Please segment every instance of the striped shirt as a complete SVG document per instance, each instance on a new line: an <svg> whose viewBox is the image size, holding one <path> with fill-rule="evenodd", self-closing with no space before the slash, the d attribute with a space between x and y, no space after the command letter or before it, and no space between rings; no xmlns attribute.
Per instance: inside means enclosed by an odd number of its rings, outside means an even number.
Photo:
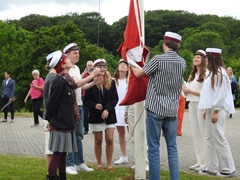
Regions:
<svg viewBox="0 0 240 180"><path fill-rule="evenodd" d="M173 117L177 116L180 93L182 86L182 78L184 71L186 67L186 63L184 59L179 56L175 51L169 51L166 53L161 55L157 55L153 57L151 61L143 68L144 71L149 77L147 92L146 99L145 109L150 111L158 115L165 117Z"/></svg>

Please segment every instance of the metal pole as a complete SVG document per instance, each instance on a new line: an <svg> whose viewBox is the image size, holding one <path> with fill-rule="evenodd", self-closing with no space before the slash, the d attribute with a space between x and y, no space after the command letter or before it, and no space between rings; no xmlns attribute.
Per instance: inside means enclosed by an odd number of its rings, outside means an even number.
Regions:
<svg viewBox="0 0 240 180"><path fill-rule="evenodd" d="M100 39L99 36L100 36L100 23L99 23L100 19L98 19L98 34L97 34L97 44L99 46L99 39ZM101 14L100 14L100 0L99 0L99 16L101 16ZM99 17L100 18L100 17Z"/></svg>
<svg viewBox="0 0 240 180"><path fill-rule="evenodd" d="M135 152L134 151L135 157L135 179L146 179L146 159L147 155L146 136L145 116L145 113L141 113L141 111L144 111L144 105L145 101L140 101L142 102L135 103L134 106L134 120L135 124L137 121L137 124L135 128L134 134ZM143 0L138 0L138 2L140 10L141 28L142 34L142 43L145 44L145 34L144 29L145 31L144 24L144 11ZM143 114L140 116L138 115Z"/></svg>

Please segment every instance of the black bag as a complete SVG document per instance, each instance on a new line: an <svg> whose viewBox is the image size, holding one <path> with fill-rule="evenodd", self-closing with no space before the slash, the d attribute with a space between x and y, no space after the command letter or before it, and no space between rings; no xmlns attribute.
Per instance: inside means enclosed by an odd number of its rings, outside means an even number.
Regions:
<svg viewBox="0 0 240 180"><path fill-rule="evenodd" d="M238 90L238 84L235 82L231 82L231 84L232 94L236 94Z"/></svg>

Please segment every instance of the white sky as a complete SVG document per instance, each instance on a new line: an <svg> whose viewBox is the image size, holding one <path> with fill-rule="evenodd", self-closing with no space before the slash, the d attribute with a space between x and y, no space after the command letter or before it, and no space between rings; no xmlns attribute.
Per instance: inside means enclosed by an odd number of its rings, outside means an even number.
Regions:
<svg viewBox="0 0 240 180"><path fill-rule="evenodd" d="M26 16L30 14L37 14L49 16L53 16L64 15L71 12L76 12L80 14L84 12L99 12L99 1L100 1L100 11L101 15L105 20L108 24L112 24L113 22L117 21L123 17L128 15L129 8L129 4L130 0L5 0L0 0L0 20L13 19L18 19L22 17ZM159 10L157 9L166 10L182 10L198 14L212 14L220 16L230 16L240 20L240 0L203 0L199 1L193 0L174 0L170 1L152 0L145 0L144 5L146 10Z"/></svg>

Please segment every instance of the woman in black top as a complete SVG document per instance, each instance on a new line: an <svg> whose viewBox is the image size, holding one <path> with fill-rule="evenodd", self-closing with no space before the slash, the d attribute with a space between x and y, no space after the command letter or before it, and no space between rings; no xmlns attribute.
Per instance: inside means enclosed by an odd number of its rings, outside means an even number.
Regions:
<svg viewBox="0 0 240 180"><path fill-rule="evenodd" d="M94 134L94 148L99 170L103 169L102 168L102 163L101 159L102 151L103 131L105 131L106 150L107 168L110 172L113 170L111 164L113 152L114 142L113 143L114 137L114 131L115 127L116 119L115 107L118 101L118 96L116 88L115 81L111 78L110 74L107 70L106 65L106 61L103 59L98 59L94 61L94 67L97 67L101 69L99 75L103 77L103 81L99 84L94 86L88 90L86 92L84 101L85 105L89 108L90 112L89 113L89 119L90 127Z"/></svg>
<svg viewBox="0 0 240 180"><path fill-rule="evenodd" d="M48 129L50 130L49 146L49 150L53 151L53 156L48 169L48 180L56 179L57 169L59 170L60 180L66 180L66 153L73 152L77 151L75 135L75 125L79 118L79 113L74 89L78 87L68 73L69 70L72 66L70 59L63 55L61 51L57 51L54 55L49 65L56 70L57 74L56 78L54 80L50 89L50 93L46 108L46 119L49 120L49 125Z"/></svg>

